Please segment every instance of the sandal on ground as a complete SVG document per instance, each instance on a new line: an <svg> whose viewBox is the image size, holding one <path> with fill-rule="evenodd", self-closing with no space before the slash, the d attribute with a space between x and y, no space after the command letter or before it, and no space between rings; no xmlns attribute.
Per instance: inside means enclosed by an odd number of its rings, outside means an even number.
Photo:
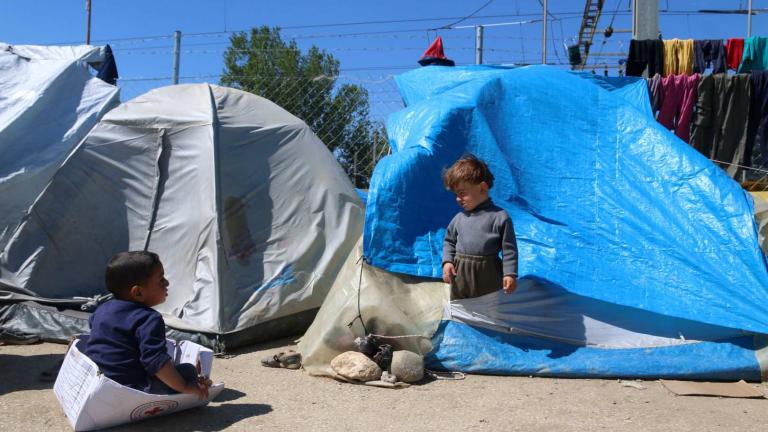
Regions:
<svg viewBox="0 0 768 432"><path fill-rule="evenodd" d="M270 357L266 357L261 360L262 366L269 367L292 369L297 369L301 367L301 354L291 350L287 352L281 352Z"/></svg>

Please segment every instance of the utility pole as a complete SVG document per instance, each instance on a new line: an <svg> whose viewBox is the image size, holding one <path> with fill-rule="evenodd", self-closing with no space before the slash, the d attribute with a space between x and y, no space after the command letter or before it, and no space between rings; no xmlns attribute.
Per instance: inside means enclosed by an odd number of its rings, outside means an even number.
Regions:
<svg viewBox="0 0 768 432"><path fill-rule="evenodd" d="M632 15L632 38L637 40L654 39L659 38L658 0L633 0Z"/></svg>
<svg viewBox="0 0 768 432"><path fill-rule="evenodd" d="M174 54L173 63L173 83L174 85L178 84L179 76L180 51L181 37L181 32L177 30L174 33L174 47L173 56Z"/></svg>
<svg viewBox="0 0 768 432"><path fill-rule="evenodd" d="M747 37L751 37L752 29L752 0L748 0L748 22L747 33Z"/></svg>
<svg viewBox="0 0 768 432"><path fill-rule="evenodd" d="M548 9L548 0L543 0L543 25L542 48L542 64L547 64L547 41Z"/></svg>
<svg viewBox="0 0 768 432"><path fill-rule="evenodd" d="M86 45L90 45L91 22L91 0L86 0L87 19L86 40Z"/></svg>
<svg viewBox="0 0 768 432"><path fill-rule="evenodd" d="M477 25L479 26L475 26L476 36L476 50L475 55L476 53L475 60L476 64L483 64L483 35L484 29L482 25Z"/></svg>

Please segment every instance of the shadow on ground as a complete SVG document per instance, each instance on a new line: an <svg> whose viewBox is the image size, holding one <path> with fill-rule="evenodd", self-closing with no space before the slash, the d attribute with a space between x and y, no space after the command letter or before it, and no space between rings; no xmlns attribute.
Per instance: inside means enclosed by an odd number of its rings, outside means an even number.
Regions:
<svg viewBox="0 0 768 432"><path fill-rule="evenodd" d="M224 356L237 356L244 355L256 352L269 350L277 348L282 348L287 347L287 349L296 349L294 345L297 339L301 338L301 334L293 336L279 339L267 342L237 348L227 352Z"/></svg>
<svg viewBox="0 0 768 432"><path fill-rule="evenodd" d="M247 403L239 404L226 403L219 405L213 405L197 408L166 416L108 429L115 432L144 431L193 430L198 431L219 431L245 419L267 414L272 411L272 405Z"/></svg>
<svg viewBox="0 0 768 432"><path fill-rule="evenodd" d="M220 394L216 397L215 402L230 402L238 399L242 397L246 396L246 393L233 389L225 387Z"/></svg>
<svg viewBox="0 0 768 432"><path fill-rule="evenodd" d="M8 354L0 354L0 395L6 394L18 391L48 389L52 389L57 371L63 360L64 354L44 354L40 355L24 356Z"/></svg>

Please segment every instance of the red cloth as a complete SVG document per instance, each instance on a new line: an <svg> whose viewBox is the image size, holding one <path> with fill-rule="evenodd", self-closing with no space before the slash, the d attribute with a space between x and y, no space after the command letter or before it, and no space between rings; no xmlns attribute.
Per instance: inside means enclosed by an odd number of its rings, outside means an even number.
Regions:
<svg viewBox="0 0 768 432"><path fill-rule="evenodd" d="M454 66L455 64L452 60L448 59L444 53L442 39L439 35L432 44L427 49L423 54L418 63L424 66L431 65Z"/></svg>
<svg viewBox="0 0 768 432"><path fill-rule="evenodd" d="M444 53L443 45L441 36L438 36L422 55L421 59L428 58L446 59L447 58ZM742 43L743 46L743 40Z"/></svg>
<svg viewBox="0 0 768 432"><path fill-rule="evenodd" d="M732 38L727 40L726 45L726 52L727 64L728 68L736 70L739 66L741 62L743 56L744 42L744 38Z"/></svg>
<svg viewBox="0 0 768 432"><path fill-rule="evenodd" d="M658 117L658 121L666 128L674 131L675 135L687 143L690 141L690 127L694 106L696 102L698 83L700 78L699 74L688 75L669 75L662 78L661 84L662 100L661 107Z"/></svg>

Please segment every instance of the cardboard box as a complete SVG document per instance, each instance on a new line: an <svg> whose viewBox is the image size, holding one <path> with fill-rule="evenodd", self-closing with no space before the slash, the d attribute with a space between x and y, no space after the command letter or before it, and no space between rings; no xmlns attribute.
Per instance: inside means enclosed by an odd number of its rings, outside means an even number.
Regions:
<svg viewBox="0 0 768 432"><path fill-rule="evenodd" d="M160 416L207 404L225 388L223 383L214 384L209 390L209 400L199 400L195 396L183 394L167 395L148 394L119 384L103 375L96 364L79 350L78 342L82 346L82 341L77 340L71 344L54 385L54 391L74 431L86 431L114 426ZM209 376L212 369L213 351L188 341L177 342L169 340L167 345L168 351L175 363L195 363L199 358L203 374Z"/></svg>

